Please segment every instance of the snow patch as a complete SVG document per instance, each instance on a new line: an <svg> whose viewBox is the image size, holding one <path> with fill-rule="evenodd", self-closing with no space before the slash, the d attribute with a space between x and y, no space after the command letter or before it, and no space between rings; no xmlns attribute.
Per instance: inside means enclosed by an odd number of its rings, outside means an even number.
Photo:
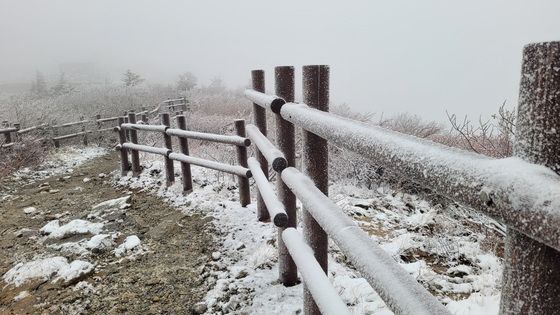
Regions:
<svg viewBox="0 0 560 315"><path fill-rule="evenodd" d="M98 234L102 231L103 227L103 223L94 223L84 220L76 219L71 221L66 224L61 226L59 220L55 220L51 221L41 228L40 232L53 238L63 238L67 236L78 234L84 234L89 233L94 235Z"/></svg>
<svg viewBox="0 0 560 315"><path fill-rule="evenodd" d="M28 281L35 279L49 280L54 278L53 282L61 281L68 282L94 270L94 265L88 262L76 260L69 264L67 258L59 256L39 259L24 263L18 263L3 275L3 279L6 283L15 285L17 287Z"/></svg>

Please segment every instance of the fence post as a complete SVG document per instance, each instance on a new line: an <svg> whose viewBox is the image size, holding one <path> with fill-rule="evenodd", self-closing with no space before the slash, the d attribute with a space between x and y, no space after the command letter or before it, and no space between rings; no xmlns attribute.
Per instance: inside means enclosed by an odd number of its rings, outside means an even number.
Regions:
<svg viewBox="0 0 560 315"><path fill-rule="evenodd" d="M81 125L81 131L84 132L83 137L83 143L86 147L88 145L88 141L86 129L86 125L87 124L83 123ZM84 121L85 120L84 116L81 116L80 119L80 121Z"/></svg>
<svg viewBox="0 0 560 315"><path fill-rule="evenodd" d="M239 194L240 204L244 207L250 204L250 187L248 178L242 176L238 176ZM237 156L239 165L248 168L247 159L247 148L243 146L237 146ZM246 137L245 126L245 120L240 119L234 121L235 130L237 135L241 137Z"/></svg>
<svg viewBox="0 0 560 315"><path fill-rule="evenodd" d="M21 124L19 123L14 123L14 128L16 128L17 129L15 133L14 134L14 142L16 142L20 140L20 135L19 137L18 131L20 130L21 126Z"/></svg>
<svg viewBox="0 0 560 315"><path fill-rule="evenodd" d="M132 169L133 175L134 177L138 177L140 174L141 170L139 158L139 152L136 150L130 150L131 154ZM132 144L138 144L138 140L137 131L132 129L133 130L125 130L125 134L129 133L128 134L128 138ZM134 111L132 111L128 113L128 123L135 124L136 122L136 115ZM125 121L127 120L125 117Z"/></svg>
<svg viewBox="0 0 560 315"><path fill-rule="evenodd" d="M192 192L192 183L191 168L189 163L181 162L182 177L183 189L183 193L186 194ZM179 137L180 150L182 154L189 155L188 140L187 138ZM186 122L186 118L183 114L176 117L178 129L187 130Z"/></svg>
<svg viewBox="0 0 560 315"><path fill-rule="evenodd" d="M7 144L8 144L12 142L11 132L10 134L10 132L6 132L5 134L4 132L5 142ZM3 125L8 128L10 127L10 124L6 121L5 122L4 120Z"/></svg>
<svg viewBox="0 0 560 315"><path fill-rule="evenodd" d="M304 172L326 196L328 194L328 144L326 140L312 133L303 131L303 164ZM329 111L329 67L325 65L312 65L303 67L303 97L304 103L313 108L323 111ZM326 274L328 267L328 238L326 233L308 212L304 209L303 214L304 236L309 245L313 250L317 260ZM321 314L310 293L304 286L304 312L307 314Z"/></svg>
<svg viewBox="0 0 560 315"><path fill-rule="evenodd" d="M257 104L253 104L253 119L255 125L265 137L267 134L267 129L266 110ZM252 84L252 88L257 91L264 93L265 91L265 79L263 70L251 70ZM266 222L270 220L269 214L263 199L259 191L257 189L257 220ZM256 149L256 157L266 178L269 179L268 162L260 150Z"/></svg>
<svg viewBox="0 0 560 315"><path fill-rule="evenodd" d="M292 286L298 283L297 272L297 268L287 249L282 238L282 233L285 228L292 227L297 228L296 198L289 188L285 185L280 176L277 176L277 190L279 198L283 205L288 216L288 223L286 227L278 229L278 244L279 276L280 280L284 286ZM278 114L276 114L276 142L280 151L282 151L287 161L289 167L295 167L295 129L293 124L285 120ZM275 67L275 94L282 98L287 102L293 102L295 86L294 83L294 68L290 66Z"/></svg>
<svg viewBox="0 0 560 315"><path fill-rule="evenodd" d="M53 120L52 132L52 136L55 148L59 148L60 146L60 141L53 138L59 137L57 136L59 135L58 128L56 127L57 123L56 120Z"/></svg>
<svg viewBox="0 0 560 315"><path fill-rule="evenodd" d="M126 111L125 110L124 115L125 123L129 123L130 121L129 122L128 112ZM125 130L125 135L127 140L130 141L130 132L129 130Z"/></svg>
<svg viewBox="0 0 560 315"><path fill-rule="evenodd" d="M126 138L125 131L121 128L118 133L119 133L119 140L121 147L120 153L121 161L121 175L125 177L130 169L130 163L129 163L127 150L121 146L126 142ZM119 127L125 122L124 117L119 117L118 119L118 123Z"/></svg>
<svg viewBox="0 0 560 315"><path fill-rule="evenodd" d="M166 186L168 187L172 185L175 181L174 166L173 160L169 159L166 155L165 159L166 179ZM163 113L160 115L161 123L164 125L170 127L170 115L167 113ZM170 136L163 132L164 144L166 148L172 150L172 140Z"/></svg>
<svg viewBox="0 0 560 315"><path fill-rule="evenodd" d="M560 174L560 138L558 134L560 127L560 42L533 43L524 47L514 151L514 155L529 162L543 165ZM505 242L504 275L500 310L500 314L556 314L560 308L560 273L558 269L560 260L560 252L536 241L508 227Z"/></svg>

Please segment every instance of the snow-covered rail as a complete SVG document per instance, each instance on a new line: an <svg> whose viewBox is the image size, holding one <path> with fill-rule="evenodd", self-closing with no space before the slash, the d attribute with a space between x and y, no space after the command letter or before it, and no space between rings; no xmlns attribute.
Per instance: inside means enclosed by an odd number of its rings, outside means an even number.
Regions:
<svg viewBox="0 0 560 315"><path fill-rule="evenodd" d="M266 136L264 136L256 126L249 124L246 128L247 134L249 138L253 141L258 149L264 156L268 162L272 164L272 168L278 172L282 171L283 169L287 167L287 162L285 158L283 153L274 146Z"/></svg>
<svg viewBox="0 0 560 315"><path fill-rule="evenodd" d="M327 197L328 166L325 160L327 141L358 153L371 159L386 169L393 171L490 216L507 225L504 278L500 309L503 314L554 314L560 307L560 278L555 270L560 262L560 175L560 135L560 65L560 41L527 45L524 52L514 158L494 159L370 125L328 113L329 66L307 66L303 68L304 79L303 104L294 103L293 67L276 67L276 95L264 95L264 83L245 92L245 96L257 107L270 110L276 114L277 126L276 138L279 143L292 143L284 153L293 152L293 130L279 128L284 121L304 130L303 175L292 167L282 170L279 188L286 183L302 202L304 209L303 215L306 229L303 234L325 272L327 268L327 236L333 239L394 312L399 314L446 313L445 308L370 240L368 235L353 224ZM314 304L308 303L310 292L306 289L304 301L306 313L319 313ZM279 268L282 272L294 273L295 267L281 261ZM262 70L253 70L253 83L256 73L264 77ZM295 219L288 226L296 228ZM283 245L279 242L279 256Z"/></svg>
<svg viewBox="0 0 560 315"><path fill-rule="evenodd" d="M255 180L258 189L262 196L263 200L266 205L271 218L274 224L278 227L285 227L288 221L288 217L286 213L283 205L275 194L273 189L270 183L262 171L260 163L254 158L252 157L248 159L248 165Z"/></svg>
<svg viewBox="0 0 560 315"><path fill-rule="evenodd" d="M304 241L298 231L294 228L287 228L282 233L282 238L288 249L291 256L298 267L305 282L309 284L309 289L318 307L323 314L342 315L350 313L346 305L339 296L313 255L313 251Z"/></svg>

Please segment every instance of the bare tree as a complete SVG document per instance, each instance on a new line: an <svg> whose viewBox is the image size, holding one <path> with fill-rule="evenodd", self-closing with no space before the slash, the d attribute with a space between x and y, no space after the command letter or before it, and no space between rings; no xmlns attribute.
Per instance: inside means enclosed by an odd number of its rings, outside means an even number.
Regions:
<svg viewBox="0 0 560 315"><path fill-rule="evenodd" d="M508 157L512 155L512 146L515 129L515 122L516 116L514 111L506 108L506 100L500 107L497 114L492 115L490 119L484 121L480 116L476 123L473 123L466 115L462 120L458 120L456 115L447 113L448 118L452 128L451 132L452 134L451 138L458 136L460 140L459 143L445 143L449 145L456 146L486 155L499 158Z"/></svg>
<svg viewBox="0 0 560 315"><path fill-rule="evenodd" d="M422 120L419 116L408 113L402 113L391 118L383 120L384 119L380 119L379 126L403 133L411 135L422 138L429 138L435 135L440 133L443 129L442 125L434 121L426 121Z"/></svg>

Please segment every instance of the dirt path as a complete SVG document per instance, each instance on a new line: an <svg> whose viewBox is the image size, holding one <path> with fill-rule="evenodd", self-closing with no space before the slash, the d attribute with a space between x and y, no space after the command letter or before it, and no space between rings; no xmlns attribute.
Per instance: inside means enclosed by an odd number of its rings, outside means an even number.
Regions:
<svg viewBox="0 0 560 315"><path fill-rule="evenodd" d="M92 207L105 201L130 195L132 192L113 187L109 178L99 174L108 174L119 166L115 153L97 158L80 166L71 173L53 177L30 184L3 179L0 187L16 187L12 198L0 202L0 275L3 275L18 263L62 255L69 262L80 260L95 264L93 272L86 272L70 282L55 281L54 275L25 282L19 286L2 282L0 294L0 313L5 314L178 314L189 313L209 289L200 275L208 265L211 254L216 245L213 240L213 226L199 215L186 215L170 207L154 196L139 192L133 192L128 209L114 209L95 215ZM102 232L109 235L107 244L83 252L83 247L96 233L75 231L58 238L40 229L50 222L58 219L60 225L79 219L93 223L103 222ZM130 249L119 258L114 250L129 237L135 235L139 238L141 245Z"/></svg>

